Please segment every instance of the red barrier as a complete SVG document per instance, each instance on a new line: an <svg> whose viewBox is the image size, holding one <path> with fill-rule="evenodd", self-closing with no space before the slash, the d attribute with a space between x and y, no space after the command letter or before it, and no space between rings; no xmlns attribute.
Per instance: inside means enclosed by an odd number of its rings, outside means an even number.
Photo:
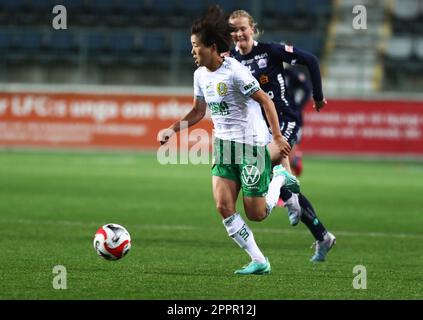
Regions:
<svg viewBox="0 0 423 320"><path fill-rule="evenodd" d="M161 96L114 94L103 95L99 94L27 93L0 93L0 145L7 146L34 146L55 147L148 149L158 148L158 143L156 138L159 130L165 128L188 112L192 107L192 97L184 96ZM210 121L206 120L200 122L196 127L203 128L211 132L212 125Z"/></svg>
<svg viewBox="0 0 423 320"><path fill-rule="evenodd" d="M72 148L94 148L155 149L159 146L156 137L158 131L185 115L192 107L192 96L181 96L139 95L129 94L41 93L20 92L16 93L0 93L0 146L30 146ZM349 154L390 154L423 156L423 101L345 100L330 100L326 108L317 114L310 106L306 110L303 132L302 148L305 152L314 153ZM207 119L200 122L195 128L202 128L211 133L211 121Z"/></svg>
<svg viewBox="0 0 423 320"><path fill-rule="evenodd" d="M380 155L384 154L401 155L423 155L423 101L361 100L330 100L326 108L319 113L310 107L306 109L303 132L302 149L307 152L318 153L345 154L359 154Z"/></svg>

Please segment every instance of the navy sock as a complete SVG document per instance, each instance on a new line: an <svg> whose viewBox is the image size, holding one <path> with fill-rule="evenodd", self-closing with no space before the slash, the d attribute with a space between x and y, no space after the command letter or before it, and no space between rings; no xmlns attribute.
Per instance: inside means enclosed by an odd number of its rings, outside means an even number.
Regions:
<svg viewBox="0 0 423 320"><path fill-rule="evenodd" d="M301 221L304 223L313 235L316 240L322 241L324 239L324 235L328 232L324 226L318 218L311 204L308 200L303 194L299 193L299 202L302 209Z"/></svg>
<svg viewBox="0 0 423 320"><path fill-rule="evenodd" d="M280 198L285 202L291 198L292 194L285 186L282 186L280 190Z"/></svg>

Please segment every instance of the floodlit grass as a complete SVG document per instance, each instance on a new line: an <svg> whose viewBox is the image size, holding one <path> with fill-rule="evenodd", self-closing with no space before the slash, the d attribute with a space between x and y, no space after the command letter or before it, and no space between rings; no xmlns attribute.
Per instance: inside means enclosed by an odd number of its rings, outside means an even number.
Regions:
<svg viewBox="0 0 423 320"><path fill-rule="evenodd" d="M305 173L301 180L303 193L311 200L321 220L337 237L337 244L329 254L327 263L310 264L312 236L304 226L290 227L285 209L278 208L262 223L249 222L259 245L272 264L272 274L265 276L236 276L233 271L248 262L249 258L228 236L214 207L211 191L210 165L159 165L154 154L106 153L73 153L0 151L0 226L1 234L0 299L423 299L423 199L423 164L410 162L305 158ZM92 246L92 239L99 226L111 222L124 225L132 235L132 249L124 259L112 263L97 256ZM352 285L354 265L364 265L367 270L367 290L355 290ZM64 265L67 271L67 290L55 290L52 285L54 265Z"/></svg>

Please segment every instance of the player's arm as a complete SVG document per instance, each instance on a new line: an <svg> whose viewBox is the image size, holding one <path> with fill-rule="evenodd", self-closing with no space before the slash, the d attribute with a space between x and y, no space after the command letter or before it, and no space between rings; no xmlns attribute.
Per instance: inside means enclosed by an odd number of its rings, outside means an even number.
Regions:
<svg viewBox="0 0 423 320"><path fill-rule="evenodd" d="M300 90L302 91L301 100L297 102L297 106L298 105L300 110L304 110L303 109L308 101L311 97L312 93L312 89L308 82L306 77L305 74L296 70L293 70L293 68L288 68L290 69L285 69L286 75L290 80L291 88L294 88L294 91Z"/></svg>
<svg viewBox="0 0 423 320"><path fill-rule="evenodd" d="M313 107L318 111L324 107L327 103L326 99L324 97L322 87L322 81L318 58L313 54L307 51L291 46L285 45L282 56L282 60L290 64L297 63L306 66L310 74L312 84L313 94L313 98L315 103Z"/></svg>
<svg viewBox="0 0 423 320"><path fill-rule="evenodd" d="M300 110L303 110L312 95L312 90L310 86L307 82L306 80L301 80L300 78L300 87L303 93L302 97L301 95L301 99L298 103L299 107L300 105ZM305 79L305 75L303 74L302 75Z"/></svg>
<svg viewBox="0 0 423 320"><path fill-rule="evenodd" d="M158 134L157 140L162 144L166 143L172 135L181 130L194 125L204 118L207 109L207 105L203 97L195 97L194 99L193 108L180 120L172 124L169 128L161 130ZM180 126L183 125L183 127Z"/></svg>
<svg viewBox="0 0 423 320"><path fill-rule="evenodd" d="M290 152L291 148L289 144L283 137L281 133L280 128L278 117L276 112L276 108L273 102L270 98L264 91L260 89L252 94L250 97L259 103L262 107L265 112L266 117L271 130L273 139L279 148L280 154L284 157L288 156L289 152Z"/></svg>

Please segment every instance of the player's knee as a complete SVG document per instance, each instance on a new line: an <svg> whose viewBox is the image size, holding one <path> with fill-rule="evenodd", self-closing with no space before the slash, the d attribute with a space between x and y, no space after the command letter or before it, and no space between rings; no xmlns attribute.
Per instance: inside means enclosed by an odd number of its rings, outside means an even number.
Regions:
<svg viewBox="0 0 423 320"><path fill-rule="evenodd" d="M246 213L247 217L250 221L254 221L259 222L265 219L267 216L265 211L261 212L263 211L251 210L247 210Z"/></svg>
<svg viewBox="0 0 423 320"><path fill-rule="evenodd" d="M265 219L265 216L261 215L256 216L258 215L250 217L247 218L251 221L259 222Z"/></svg>
<svg viewBox="0 0 423 320"><path fill-rule="evenodd" d="M216 208L219 213L223 216L228 216L234 213L235 211L232 205L229 204L225 202L217 202L216 204Z"/></svg>

